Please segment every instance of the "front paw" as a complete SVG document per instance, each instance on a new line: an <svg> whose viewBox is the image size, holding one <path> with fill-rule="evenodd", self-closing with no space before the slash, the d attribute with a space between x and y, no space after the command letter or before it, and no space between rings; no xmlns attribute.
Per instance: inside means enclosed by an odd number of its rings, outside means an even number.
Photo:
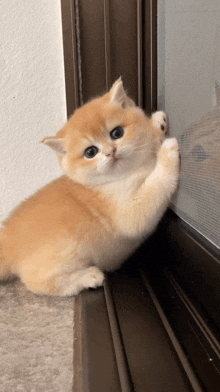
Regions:
<svg viewBox="0 0 220 392"><path fill-rule="evenodd" d="M165 134L167 133L168 125L167 116L165 112L161 111L156 111L158 112L153 113L151 118L152 120L153 126L159 129Z"/></svg>
<svg viewBox="0 0 220 392"><path fill-rule="evenodd" d="M176 138L167 138L163 143L158 153L158 164L163 166L163 167L166 171L178 173L179 171L179 149L178 142Z"/></svg>
<svg viewBox="0 0 220 392"><path fill-rule="evenodd" d="M104 276L103 272L96 267L95 266L93 267L88 268L87 273L86 275L85 273L85 279L84 277L85 282L84 282L86 287L91 288L96 288L103 285L104 277Z"/></svg>

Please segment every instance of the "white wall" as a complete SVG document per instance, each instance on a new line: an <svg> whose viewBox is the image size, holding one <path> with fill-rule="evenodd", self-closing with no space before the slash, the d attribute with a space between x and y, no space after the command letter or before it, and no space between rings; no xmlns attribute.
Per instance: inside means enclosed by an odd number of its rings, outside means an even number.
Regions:
<svg viewBox="0 0 220 392"><path fill-rule="evenodd" d="M1 22L0 29L1 44L0 49L0 67L1 71L0 86L0 100L1 104L0 119L0 223L21 200L27 197L40 187L60 175L61 171L53 151L39 143L45 136L53 135L62 127L66 120L66 109L64 75L62 33L60 0L2 0L0 7Z"/></svg>

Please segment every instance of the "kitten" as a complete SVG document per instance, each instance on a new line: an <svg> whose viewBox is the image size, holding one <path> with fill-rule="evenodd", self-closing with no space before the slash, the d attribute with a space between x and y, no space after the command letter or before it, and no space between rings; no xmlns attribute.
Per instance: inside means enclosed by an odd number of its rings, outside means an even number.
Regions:
<svg viewBox="0 0 220 392"><path fill-rule="evenodd" d="M3 225L3 229L0 233L0 276L4 279L12 275L18 276L28 289L39 294L69 296L78 294L82 289L101 286L104 279L104 271L116 270L123 262L155 228L166 209L177 186L179 173L179 161L178 144L175 138L165 139L167 124L165 112L155 112L150 119L134 103L126 94L120 77L113 85L108 93L91 101L75 111L73 115L64 127L55 137L47 137L42 142L53 149L65 174L40 190L15 209Z"/></svg>

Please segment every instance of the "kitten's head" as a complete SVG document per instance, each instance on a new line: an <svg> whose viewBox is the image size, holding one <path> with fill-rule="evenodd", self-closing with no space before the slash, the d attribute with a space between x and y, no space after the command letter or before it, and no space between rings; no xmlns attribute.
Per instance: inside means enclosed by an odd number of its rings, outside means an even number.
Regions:
<svg viewBox="0 0 220 392"><path fill-rule="evenodd" d="M158 129L153 127L151 121L144 113L141 109L137 107L131 99L126 95L121 78L113 84L109 92L101 97L94 99L75 111L63 129L59 131L55 137L51 137L45 138L42 142L55 150L62 168L69 177L78 182L87 185L97 185L118 180L143 167L150 168L155 164L157 151L163 138L162 132Z"/></svg>

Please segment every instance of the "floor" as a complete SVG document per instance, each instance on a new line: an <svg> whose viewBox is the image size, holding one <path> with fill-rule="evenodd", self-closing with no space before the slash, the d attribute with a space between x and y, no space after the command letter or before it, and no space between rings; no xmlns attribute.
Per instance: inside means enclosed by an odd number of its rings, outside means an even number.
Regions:
<svg viewBox="0 0 220 392"><path fill-rule="evenodd" d="M15 392L19 391L26 392L72 392L73 382L73 326L74 298L57 298L42 296L38 296L30 292L18 280L14 282L5 284L0 283L0 378L1 392Z"/></svg>

